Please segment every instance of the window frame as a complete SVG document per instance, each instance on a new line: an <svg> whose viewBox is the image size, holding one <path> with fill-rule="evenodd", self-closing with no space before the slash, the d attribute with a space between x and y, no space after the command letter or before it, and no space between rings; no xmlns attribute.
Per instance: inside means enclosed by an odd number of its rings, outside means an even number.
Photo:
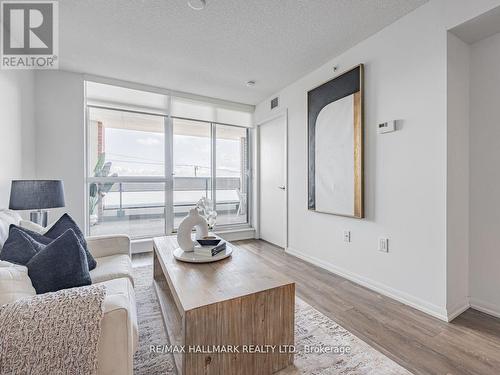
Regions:
<svg viewBox="0 0 500 375"><path fill-rule="evenodd" d="M85 92L85 118L84 122L85 134L84 160L85 164L84 172L85 189L84 205L85 213L85 233L90 236L89 187L91 183L100 182L106 182L125 183L129 182L156 183L165 183L165 207L165 218L164 233L157 236L171 235L176 233L174 226L174 207L173 196L174 192L173 151L173 120L178 119L206 123L210 124L211 159L212 199L215 205L217 204L216 185L217 174L216 169L216 161L217 125L246 129L246 139L247 163L245 172L247 176L247 194L246 223L216 225L214 231L227 231L248 229L252 227L253 213L253 170L252 139L253 133L250 127L191 118L170 116L172 96L166 94L168 103L166 113L152 111L145 108L144 110L130 109L118 106L95 104L89 104ZM89 112L91 108L162 117L164 121L164 149L165 175L161 177L155 176L145 177L141 176L107 177L91 177L89 167L89 157L90 119ZM133 236L131 240L140 240L149 239L155 236Z"/></svg>
<svg viewBox="0 0 500 375"><path fill-rule="evenodd" d="M212 139L212 148L213 152L212 159L212 168L214 172L213 195L213 202L216 209L217 203L217 198L216 194L217 186L217 161L216 157L217 153L217 126L228 126L243 129L245 130L246 148L247 155L246 156L247 161L245 173L246 177L247 192L246 223L240 223L228 224L220 226L216 225L217 229L221 228L236 229L246 229L250 227L252 222L252 211L251 207L252 199L252 164L251 141L250 137L251 135L250 128L244 126L232 125L217 122L213 122L212 125L213 130Z"/></svg>

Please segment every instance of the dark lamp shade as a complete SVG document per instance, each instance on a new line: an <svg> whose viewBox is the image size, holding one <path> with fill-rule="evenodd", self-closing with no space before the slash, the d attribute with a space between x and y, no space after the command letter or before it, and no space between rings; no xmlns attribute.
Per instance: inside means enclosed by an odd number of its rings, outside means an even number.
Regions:
<svg viewBox="0 0 500 375"><path fill-rule="evenodd" d="M10 201L9 208L13 210L25 210L57 208L65 206L64 191L63 181L58 180L13 180L11 186Z"/></svg>

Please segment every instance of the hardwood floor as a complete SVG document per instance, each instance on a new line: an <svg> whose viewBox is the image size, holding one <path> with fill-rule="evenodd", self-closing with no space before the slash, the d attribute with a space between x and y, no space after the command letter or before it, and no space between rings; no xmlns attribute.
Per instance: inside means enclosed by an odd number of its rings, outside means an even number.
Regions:
<svg viewBox="0 0 500 375"><path fill-rule="evenodd" d="M261 257L273 268L287 275L296 282L296 292L299 297L375 348L415 374L491 374L500 375L500 320L477 311L470 309L450 323L446 323L354 283L341 277L287 254L281 249L264 241L249 240L234 242ZM145 262L139 258L133 261Z"/></svg>

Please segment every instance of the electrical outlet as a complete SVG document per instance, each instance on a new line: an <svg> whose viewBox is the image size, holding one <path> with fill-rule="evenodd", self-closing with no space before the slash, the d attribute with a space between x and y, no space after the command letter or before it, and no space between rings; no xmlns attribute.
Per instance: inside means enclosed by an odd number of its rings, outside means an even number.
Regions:
<svg viewBox="0 0 500 375"><path fill-rule="evenodd" d="M343 233L344 242L349 243L351 242L351 232L347 230L346 229Z"/></svg>
<svg viewBox="0 0 500 375"><path fill-rule="evenodd" d="M378 250L382 252L388 253L389 251L389 239L387 238L379 238L379 245Z"/></svg>

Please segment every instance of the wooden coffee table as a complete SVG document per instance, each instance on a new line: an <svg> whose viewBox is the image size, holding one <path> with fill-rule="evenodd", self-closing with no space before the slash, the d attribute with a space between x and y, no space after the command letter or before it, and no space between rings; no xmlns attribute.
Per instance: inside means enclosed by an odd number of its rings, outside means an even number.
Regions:
<svg viewBox="0 0 500 375"><path fill-rule="evenodd" d="M229 244L234 250L232 256L219 262L203 264L184 263L175 259L171 253L178 247L175 237L159 237L154 239L154 283L171 344L177 346L173 354L179 374L235 374L262 375L275 373L293 363L293 354L290 349L294 342L294 318L295 284L284 276L268 267L259 257L245 249Z"/></svg>

